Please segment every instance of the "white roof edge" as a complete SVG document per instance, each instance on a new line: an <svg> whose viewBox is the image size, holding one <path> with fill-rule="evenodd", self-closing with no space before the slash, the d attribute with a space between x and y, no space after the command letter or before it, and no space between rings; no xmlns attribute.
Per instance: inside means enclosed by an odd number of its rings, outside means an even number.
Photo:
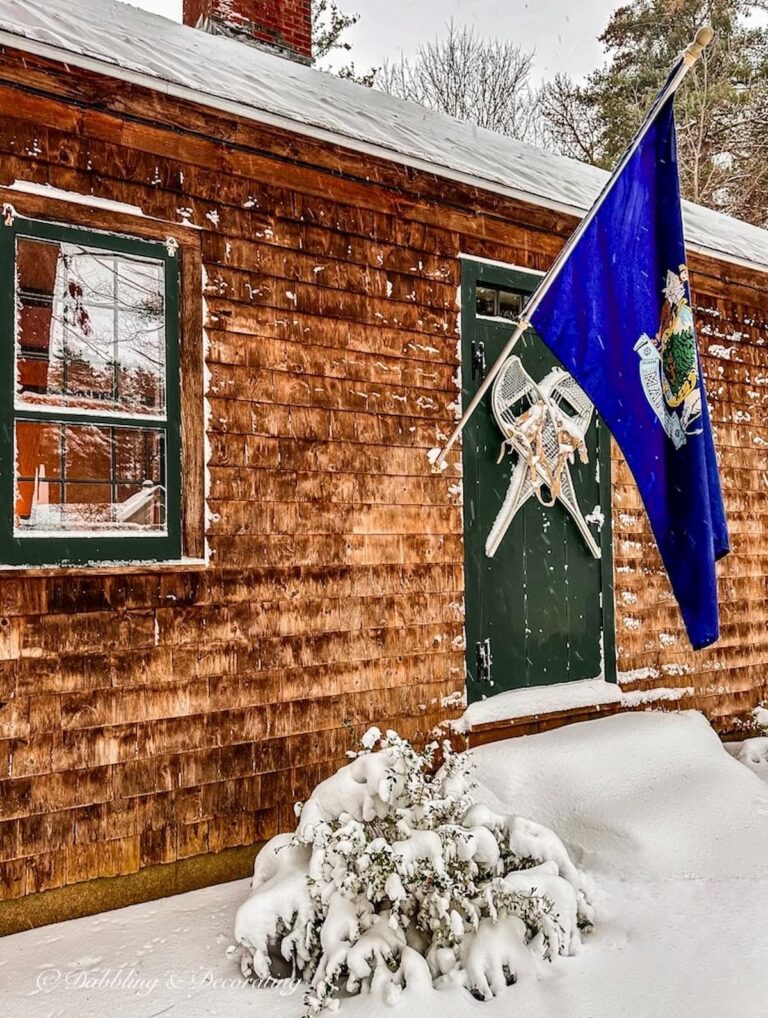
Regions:
<svg viewBox="0 0 768 1018"><path fill-rule="evenodd" d="M725 252L718 249L703 245L690 242L686 240L686 249L699 255L721 261L754 271L768 273L768 263L759 262L741 258L729 252Z"/></svg>
<svg viewBox="0 0 768 1018"><path fill-rule="evenodd" d="M383 145L378 145L339 131L334 131L221 96L199 88L188 86L145 72L126 67L114 61L96 57L0 28L0 45L104 75L219 111L337 145L362 154L370 155L519 201L537 207L580 218L586 213L588 206L563 203L527 190L511 187L483 176L466 173L439 162L431 162ZM687 249L694 253L758 272L768 272L768 261L750 260L719 248L687 241ZM704 211L710 210L685 202L687 206ZM724 216L726 221L741 225L740 221Z"/></svg>

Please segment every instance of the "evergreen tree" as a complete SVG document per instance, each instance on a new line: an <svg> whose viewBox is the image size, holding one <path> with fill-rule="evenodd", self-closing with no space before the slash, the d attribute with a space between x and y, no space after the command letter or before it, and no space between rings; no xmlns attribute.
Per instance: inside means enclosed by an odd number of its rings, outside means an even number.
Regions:
<svg viewBox="0 0 768 1018"><path fill-rule="evenodd" d="M352 45L342 38L345 32L359 21L359 13L347 14L342 12L334 0L312 0L312 35L313 63L317 66L330 54L338 50L349 51ZM363 74L357 74L353 61L335 72L339 77L355 81L370 87L373 82L376 73L375 69Z"/></svg>
<svg viewBox="0 0 768 1018"><path fill-rule="evenodd" d="M549 147L608 168L613 168L678 55L702 23L710 23L717 34L681 87L677 100L678 139L684 195L692 200L764 226L768 221L768 28L751 24L750 15L758 5L750 0L635 0L615 12L601 38L610 60L580 87L562 75L542 88L540 99L545 136Z"/></svg>

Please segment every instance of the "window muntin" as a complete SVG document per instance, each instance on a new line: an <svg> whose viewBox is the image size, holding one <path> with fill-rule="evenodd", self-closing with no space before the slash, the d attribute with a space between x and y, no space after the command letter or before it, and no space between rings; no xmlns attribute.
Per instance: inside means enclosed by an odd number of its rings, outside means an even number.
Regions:
<svg viewBox="0 0 768 1018"><path fill-rule="evenodd" d="M53 564L106 561L175 559L180 556L180 406L178 324L179 271L177 250L159 243L18 219L0 235L0 248L4 293L0 293L3 377L10 380L0 434L0 458L13 469L0 467L0 561L10 564Z"/></svg>

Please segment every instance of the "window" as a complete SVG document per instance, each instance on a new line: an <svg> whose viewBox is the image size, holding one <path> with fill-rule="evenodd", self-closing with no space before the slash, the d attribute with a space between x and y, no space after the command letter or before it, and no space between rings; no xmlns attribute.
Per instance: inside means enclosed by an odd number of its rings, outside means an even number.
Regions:
<svg viewBox="0 0 768 1018"><path fill-rule="evenodd" d="M498 287L480 283L475 286L475 301L476 315L480 317L499 318L507 320L516 321L522 311L525 299L523 294Z"/></svg>
<svg viewBox="0 0 768 1018"><path fill-rule="evenodd" d="M0 561L14 565L69 564L180 558L180 531L179 257L174 247L158 242L109 235L16 217L12 225L0 227L0 346L3 419L0 428Z"/></svg>

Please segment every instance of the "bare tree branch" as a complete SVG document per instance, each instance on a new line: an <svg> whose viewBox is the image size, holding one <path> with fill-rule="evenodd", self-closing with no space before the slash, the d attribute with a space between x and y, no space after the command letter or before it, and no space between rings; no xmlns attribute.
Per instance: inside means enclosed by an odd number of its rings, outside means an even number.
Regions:
<svg viewBox="0 0 768 1018"><path fill-rule="evenodd" d="M470 28L459 28L450 21L445 36L422 46L414 59L404 59L397 63L385 63L376 76L374 86L403 100L411 101L490 130L518 138L530 137L533 128L535 99L529 84L532 54L523 51L513 43L482 39Z"/></svg>

